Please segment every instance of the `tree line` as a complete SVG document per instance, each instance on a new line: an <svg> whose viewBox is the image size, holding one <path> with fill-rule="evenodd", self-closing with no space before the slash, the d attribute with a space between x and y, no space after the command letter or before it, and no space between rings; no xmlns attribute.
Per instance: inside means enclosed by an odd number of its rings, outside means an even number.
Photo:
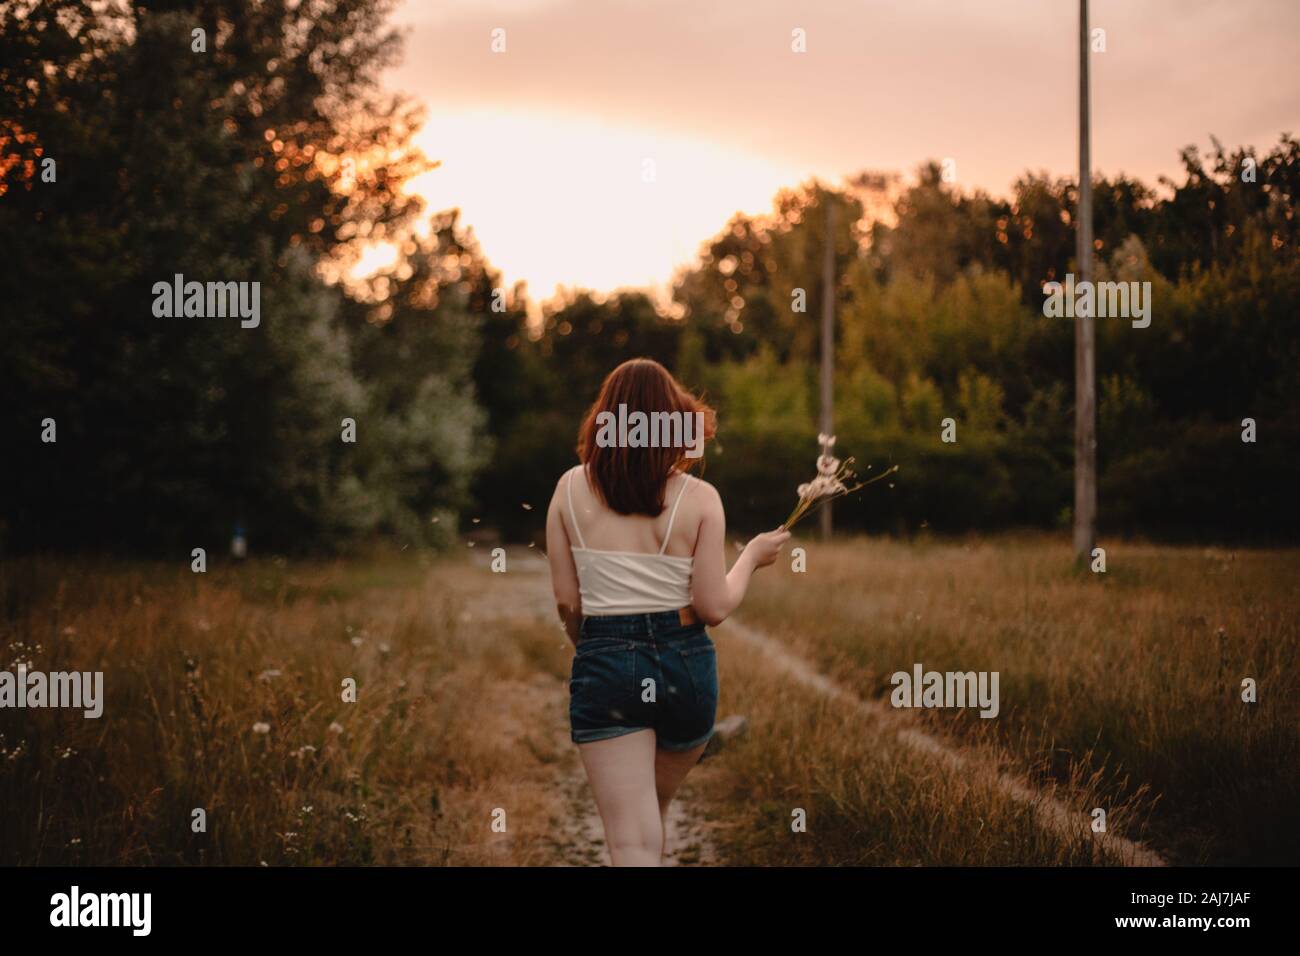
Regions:
<svg viewBox="0 0 1300 956"><path fill-rule="evenodd" d="M1075 181L1027 172L1005 198L961 187L928 162L911 179L867 170L833 188L814 180L779 192L768 215L734 215L675 278L668 307L645 294L572 291L530 323L523 288L508 289L452 210L431 215L403 184L433 165L411 142L422 118L416 105L383 91L377 76L399 51L386 0L320 0L312 6L249 2L113 5L28 0L0 9L0 329L0 426L12 455L0 508L0 541L6 549L162 550L221 542L239 522L257 548L344 547L378 534L434 545L469 527L495 527L510 539L535 539L554 478L573 461L577 424L606 372L625 357L656 357L719 407L719 437L704 474L721 487L733 526L768 527L785 515L816 454L816 382L825 206L835 204L836 446L866 469L900 465L896 479L836 508L840 527L900 533L1067 525L1072 493L1072 323L1043 316L1043 285L1073 270ZM1300 523L1290 497L1299 473L1296 199L1300 144L1286 134L1271 150L1184 150L1179 177L1151 186L1123 176L1094 180L1096 277L1152 282L1152 325L1141 330L1111 319L1097 322L1101 532L1255 540L1293 537ZM253 330L233 319L153 316L153 285L179 274L201 281L260 282L262 323ZM365 243L395 242L396 261L362 283L342 279ZM355 442L341 439L342 421L353 421Z"/></svg>
<svg viewBox="0 0 1300 956"><path fill-rule="evenodd" d="M657 310L645 295L577 296L549 312L537 337L502 327L488 345L478 378L499 442L477 486L485 512L519 536L532 532L529 516L512 507L512 494L545 499L549 479L572 460L571 429L605 371L624 357L644 353L663 361L720 408L719 441L706 466L740 527L759 528L779 522L817 454L817 379L826 203L835 204L836 448L854 455L865 474L898 463L897 477L837 506L837 526L900 533L1070 525L1073 458L1073 323L1044 315L1044 286L1074 270L1076 181L1026 173L1005 199L945 182L940 165L927 162L907 185L897 175L863 172L836 190L816 181L780 192L766 216L737 215L701 247L699 261L676 276L672 310ZM1128 177L1094 179L1095 280L1151 282L1151 325L1141 329L1122 319L1097 320L1101 531L1188 540L1294 540L1300 521L1290 493L1300 475L1299 335L1295 302L1300 289L1295 200L1300 182L1300 142L1285 134L1269 152L1184 149L1178 180L1162 179L1163 192ZM509 387L520 403L491 392L490 370L507 351L517 371Z"/></svg>

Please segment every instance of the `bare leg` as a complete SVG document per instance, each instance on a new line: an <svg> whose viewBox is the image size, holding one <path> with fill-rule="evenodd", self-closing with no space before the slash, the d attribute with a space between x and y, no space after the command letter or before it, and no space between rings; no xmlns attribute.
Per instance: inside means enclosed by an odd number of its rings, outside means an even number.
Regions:
<svg viewBox="0 0 1300 956"><path fill-rule="evenodd" d="M660 749L656 750L654 762L655 782L662 832L666 833L666 820L669 807L676 792L688 773L698 763L707 743L685 752L676 752Z"/></svg>
<svg viewBox="0 0 1300 956"><path fill-rule="evenodd" d="M603 823L612 864L616 866L660 866L663 847L663 827L656 800L656 739L654 731L649 729L606 740L578 745Z"/></svg>

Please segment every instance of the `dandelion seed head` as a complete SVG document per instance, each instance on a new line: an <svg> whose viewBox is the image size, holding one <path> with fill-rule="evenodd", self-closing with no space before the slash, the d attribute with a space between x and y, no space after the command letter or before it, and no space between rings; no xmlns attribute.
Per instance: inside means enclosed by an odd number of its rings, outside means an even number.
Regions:
<svg viewBox="0 0 1300 956"><path fill-rule="evenodd" d="M821 455L817 461L817 469L819 474L825 476L832 476L838 474L841 468L841 460L828 455Z"/></svg>

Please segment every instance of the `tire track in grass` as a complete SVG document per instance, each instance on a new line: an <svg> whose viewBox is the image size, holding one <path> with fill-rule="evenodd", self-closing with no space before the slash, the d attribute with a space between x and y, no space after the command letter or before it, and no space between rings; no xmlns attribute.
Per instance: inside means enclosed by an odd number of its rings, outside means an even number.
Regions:
<svg viewBox="0 0 1300 956"><path fill-rule="evenodd" d="M791 651L781 642L758 630L734 619L730 619L719 626L757 652L772 666L783 671L803 685L893 731L899 741L910 748L943 762L967 776L982 777L1011 799L1029 807L1039 825L1070 840L1085 835L1100 844L1103 850L1125 865L1155 867L1169 865L1161 855L1146 845L1114 834L1092 832L1090 816L1080 811L1073 810L1048 790L1036 788L1028 780L984 763L914 726L913 722L881 702L862 698L817 671L810 662Z"/></svg>

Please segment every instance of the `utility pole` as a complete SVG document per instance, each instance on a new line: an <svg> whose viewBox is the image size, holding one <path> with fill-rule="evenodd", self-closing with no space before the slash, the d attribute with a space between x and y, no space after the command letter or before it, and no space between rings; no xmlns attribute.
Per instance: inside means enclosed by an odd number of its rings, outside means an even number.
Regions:
<svg viewBox="0 0 1300 956"><path fill-rule="evenodd" d="M834 254L834 220L835 210L832 194L827 190L821 195L825 206L825 234L824 243L820 362L820 402L821 406L820 431L826 435L833 435L834 304L835 295ZM829 541L832 535L831 501L821 505L820 528L822 539Z"/></svg>
<svg viewBox="0 0 1300 956"><path fill-rule="evenodd" d="M1076 560L1087 562L1096 543L1096 509L1095 356L1094 315L1078 315L1076 309L1075 350L1076 409L1074 516L1073 545ZM1079 192L1076 258L1080 281L1090 282L1092 275L1092 204L1090 170L1089 36L1088 0L1080 0L1079 36Z"/></svg>

